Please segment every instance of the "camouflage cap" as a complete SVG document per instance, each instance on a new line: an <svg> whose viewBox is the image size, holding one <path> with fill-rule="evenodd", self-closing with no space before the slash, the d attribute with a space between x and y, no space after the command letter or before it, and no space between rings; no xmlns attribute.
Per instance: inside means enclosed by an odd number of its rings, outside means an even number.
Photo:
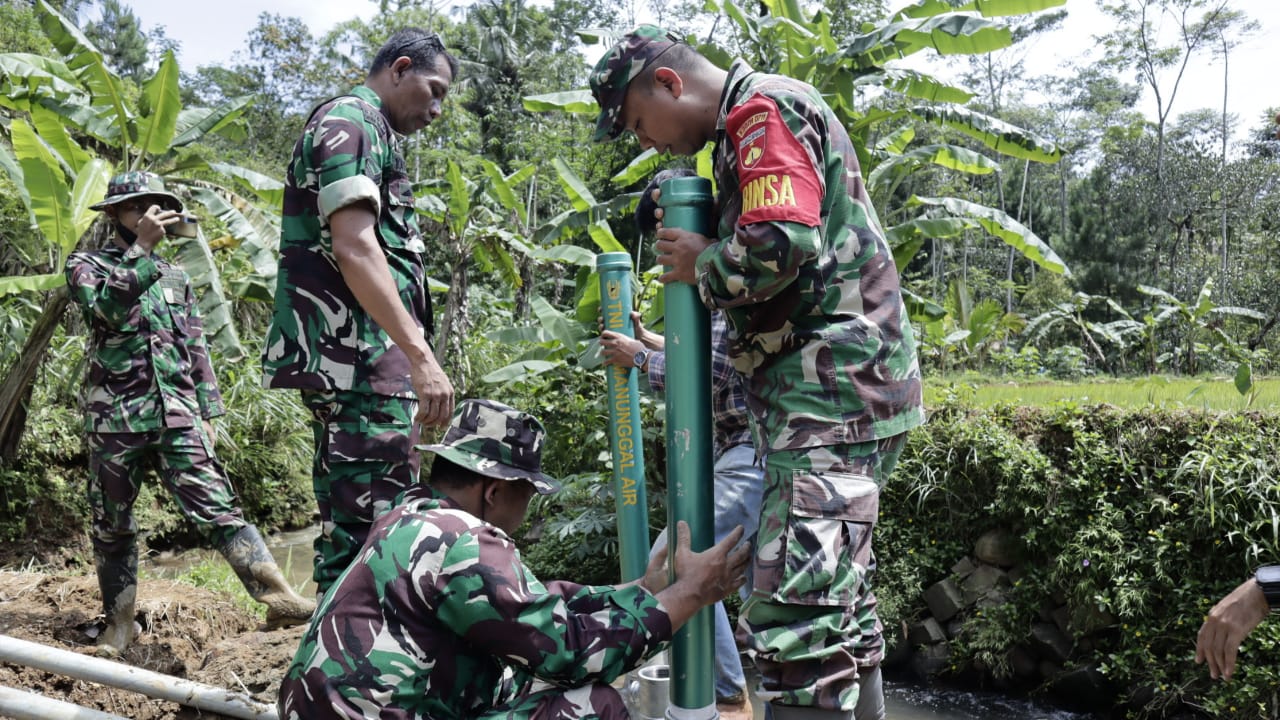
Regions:
<svg viewBox="0 0 1280 720"><path fill-rule="evenodd" d="M629 83L663 52L682 41L679 37L655 25L641 25L620 39L597 63L589 78L591 90L600 108L593 140L597 142L616 139L622 130L619 124L620 116Z"/></svg>
<svg viewBox="0 0 1280 720"><path fill-rule="evenodd" d="M560 489L560 484L540 471L541 452L546 433L542 424L532 416L492 400L466 399L458 404L444 438L439 444L417 446L420 450L432 452L486 477L530 481L540 494L552 494Z"/></svg>
<svg viewBox="0 0 1280 720"><path fill-rule="evenodd" d="M178 197L167 191L164 181L159 175L145 171L132 171L114 175L109 182L106 198L91 206L91 209L98 210L136 197L151 196L162 198L168 209L182 211L183 203Z"/></svg>

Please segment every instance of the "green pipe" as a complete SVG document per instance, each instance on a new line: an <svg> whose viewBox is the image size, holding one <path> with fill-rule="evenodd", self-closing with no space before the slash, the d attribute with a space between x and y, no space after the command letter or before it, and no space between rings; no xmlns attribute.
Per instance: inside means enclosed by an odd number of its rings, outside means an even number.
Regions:
<svg viewBox="0 0 1280 720"><path fill-rule="evenodd" d="M622 582L628 582L642 577L647 567L650 548L648 515L644 476L644 461L639 406L638 373L636 369L606 365L608 385L609 431L612 460ZM623 252L597 254L596 266L600 276L600 306L605 328L633 338L631 278L632 267L630 254Z"/></svg>
<svg viewBox="0 0 1280 720"><path fill-rule="evenodd" d="M709 313L699 299L696 287L683 283L665 285L666 433L669 526L673 531L678 520L687 521L692 533L692 548L699 552L714 545L714 528L712 487L714 467L712 424ZM671 647L671 693L673 709L682 717L715 717L714 670L714 629L712 608L706 606L675 634ZM702 177L681 177L662 182L659 206L664 209L663 226L679 228L711 236L711 183Z"/></svg>

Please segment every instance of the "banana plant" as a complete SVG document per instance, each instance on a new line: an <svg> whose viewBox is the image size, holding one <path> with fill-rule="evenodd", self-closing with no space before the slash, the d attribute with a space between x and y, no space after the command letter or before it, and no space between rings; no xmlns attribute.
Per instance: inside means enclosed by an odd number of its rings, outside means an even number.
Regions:
<svg viewBox="0 0 1280 720"><path fill-rule="evenodd" d="M974 228L1000 239L1047 271L1070 274L1063 260L1036 234L1001 211L957 198L912 197L904 204L893 193L907 176L932 166L977 176L997 172L1000 164L981 151L945 142L912 147L915 124L924 123L962 134L993 154L1046 163L1056 162L1063 156L1059 147L1033 133L964 107L973 94L919 72L890 66L891 62L928 49L942 55L987 53L1010 46L1013 35L998 17L1036 12L1065 4L1065 0L975 0L962 4L936 0L922 0L899 11L886 21L842 42L833 37L828 16L807 11L797 0L760 0L757 13L748 12L734 0L707 0L705 9L729 20L756 70L781 73L807 82L819 90L852 136L874 203L890 218L902 218L886 229L899 267L903 269L927 239L947 240ZM594 114L599 110L588 89L525 97L527 110ZM654 172L662 158L651 151L641 154L614 180L627 185ZM728 67L735 56L711 38L688 40L719 67ZM904 290L914 318L936 322L942 306ZM922 103L903 107L863 103L859 96L872 89ZM584 42L613 43L620 34L602 30L578 31Z"/></svg>
<svg viewBox="0 0 1280 720"><path fill-rule="evenodd" d="M1227 335L1221 325L1223 317L1234 317L1256 322L1266 322L1266 314L1244 307L1216 305L1212 299L1214 280L1211 276L1204 282L1194 302L1184 302L1168 292L1152 286L1138 285L1138 291L1154 300L1154 314L1147 315L1145 324L1149 351L1155 364L1179 360L1175 351L1156 355L1156 332L1161 328L1176 322L1185 325L1186 344L1181 357L1182 371L1191 375L1198 371L1197 336L1208 335L1219 349L1236 364L1235 385L1240 395L1246 395L1252 388L1252 371L1253 355L1246 346Z"/></svg>
<svg viewBox="0 0 1280 720"><path fill-rule="evenodd" d="M183 182L172 173L178 149L195 142L208 133L227 130L253 100L246 96L213 109L181 107L178 63L171 52L164 54L155 73L144 81L134 108L124 81L107 66L102 53L70 22L44 0L35 0L41 27L63 58L45 58L19 53L0 54L0 104L12 117L7 126L10 151L0 144L0 166L15 184L31 218L33 236L44 244L45 254L24 276L0 278L0 293L51 292L43 312L28 335L18 363L8 370L0 386L0 457L13 457L26 421L22 400L69 303L61 270L67 256L88 236L97 214L88 207L104 196L109 176L127 169L150 169L164 174L179 187ZM209 244L201 234L193 240L174 240L175 251L201 292L201 308L211 345L233 360L244 355Z"/></svg>
<svg viewBox="0 0 1280 720"><path fill-rule="evenodd" d="M457 162L450 159L443 182L428 183L425 193L417 199L416 208L443 242L450 275L448 285L432 281L432 289L446 291L445 307L437 334L444 342L437 347L437 357L455 370L451 374L459 387L466 387L469 368L462 344L470 325L468 301L473 261L483 271L498 274L506 286L519 287L523 281L515 256L538 258L520 230L527 221L527 211L515 188L535 175L535 165L525 165L507 176L491 161L479 157L483 172L479 181L470 179Z"/></svg>

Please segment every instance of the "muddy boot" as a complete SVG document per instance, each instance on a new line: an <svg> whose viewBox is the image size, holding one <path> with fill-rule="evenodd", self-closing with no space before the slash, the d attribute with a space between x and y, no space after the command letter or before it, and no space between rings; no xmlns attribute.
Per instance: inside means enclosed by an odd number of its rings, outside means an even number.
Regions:
<svg viewBox="0 0 1280 720"><path fill-rule="evenodd" d="M241 528L220 550L252 597L267 606L267 629L273 629L287 627L308 622L315 609L315 602L299 595L289 586L266 547L264 541L255 526L248 525Z"/></svg>
<svg viewBox="0 0 1280 720"><path fill-rule="evenodd" d="M137 557L136 548L131 548L123 554L111 555L95 552L95 563L100 589L103 599L106 624L98 638L95 653L102 657L119 658L138 634L135 625L135 607L137 588Z"/></svg>

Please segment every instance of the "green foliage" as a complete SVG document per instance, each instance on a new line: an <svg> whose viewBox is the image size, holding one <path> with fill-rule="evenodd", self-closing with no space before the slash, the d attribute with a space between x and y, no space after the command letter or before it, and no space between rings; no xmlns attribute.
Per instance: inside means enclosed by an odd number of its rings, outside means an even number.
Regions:
<svg viewBox="0 0 1280 720"><path fill-rule="evenodd" d="M1123 410L1105 405L1061 404L1045 408L973 407L953 399L935 407L928 426L914 433L882 500L882 521L878 537L878 592L887 628L923 610L918 593L949 574L949 569L987 530L1002 529L1021 539L1027 571L1002 603L967 616L961 638L951 646L955 672L980 667L998 676L1008 672L1007 651L1025 640L1042 607L1065 600L1075 647L1066 668L1092 665L1121 691L1117 699L1140 717L1155 716L1184 703L1209 708L1216 718L1253 718L1280 713L1273 690L1280 682L1280 673L1268 658L1280 640L1280 625L1263 623L1243 646L1240 661L1248 674L1227 684L1211 682L1205 669L1190 662L1196 632L1207 610L1260 564L1280 557L1280 485L1275 480L1280 460L1280 413L1222 413L1157 409Z"/></svg>
<svg viewBox="0 0 1280 720"><path fill-rule="evenodd" d="M220 556L206 558L178 574L176 580L228 596L238 608L260 619L265 619L266 607L253 600L229 564Z"/></svg>

